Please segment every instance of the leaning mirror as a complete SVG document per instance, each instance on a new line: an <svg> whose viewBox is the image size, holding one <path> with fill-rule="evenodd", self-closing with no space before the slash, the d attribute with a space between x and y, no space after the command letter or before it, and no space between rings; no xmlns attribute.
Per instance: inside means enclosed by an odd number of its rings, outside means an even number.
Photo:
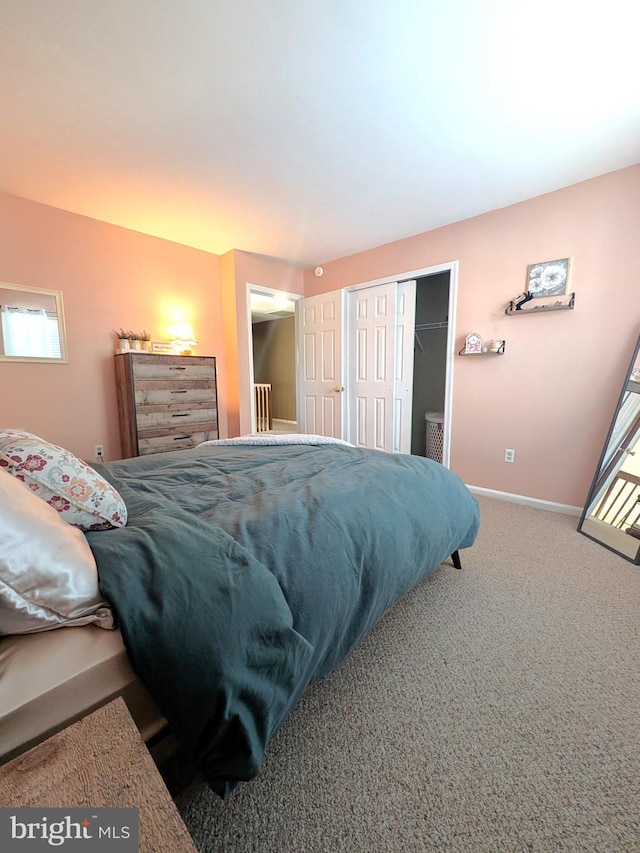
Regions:
<svg viewBox="0 0 640 853"><path fill-rule="evenodd" d="M640 564L640 341L639 337L628 371L599 463L578 528L580 532L636 564Z"/></svg>
<svg viewBox="0 0 640 853"><path fill-rule="evenodd" d="M30 361L67 363L67 352L62 297L62 292L0 282L0 361Z"/></svg>

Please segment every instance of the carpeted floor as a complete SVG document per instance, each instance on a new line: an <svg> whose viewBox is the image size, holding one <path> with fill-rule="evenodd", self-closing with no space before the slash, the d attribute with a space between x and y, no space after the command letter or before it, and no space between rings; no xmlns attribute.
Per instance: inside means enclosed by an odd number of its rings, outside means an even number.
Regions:
<svg viewBox="0 0 640 853"><path fill-rule="evenodd" d="M578 519L481 497L481 530L474 548L462 552L462 573L445 564L389 611L365 641L338 670L312 686L268 750L262 774L222 802L206 789L198 793L181 812L200 853L295 853L447 851L618 853L640 849L640 569L575 532Z"/></svg>

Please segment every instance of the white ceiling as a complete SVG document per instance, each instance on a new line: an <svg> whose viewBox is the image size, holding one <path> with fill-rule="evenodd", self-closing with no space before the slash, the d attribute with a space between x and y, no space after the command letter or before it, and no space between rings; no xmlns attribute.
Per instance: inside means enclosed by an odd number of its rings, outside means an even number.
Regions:
<svg viewBox="0 0 640 853"><path fill-rule="evenodd" d="M293 317L295 313L295 301L279 295L273 295L266 293L260 293L251 291L250 296L250 308L252 323L263 322L278 319Z"/></svg>
<svg viewBox="0 0 640 853"><path fill-rule="evenodd" d="M639 17L637 0L611 0L603 5L571 0L326 0L3 0L0 4L0 190L217 253L237 248L309 266L500 207L640 161L640 78L637 41Z"/></svg>

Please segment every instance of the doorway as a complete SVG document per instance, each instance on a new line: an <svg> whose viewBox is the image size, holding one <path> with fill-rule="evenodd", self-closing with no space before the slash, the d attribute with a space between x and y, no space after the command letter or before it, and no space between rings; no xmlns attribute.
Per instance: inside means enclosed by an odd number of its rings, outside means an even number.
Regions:
<svg viewBox="0 0 640 853"><path fill-rule="evenodd" d="M444 431L447 364L447 345L450 295L450 271L446 270L416 279L416 300L413 372L411 454L425 456L441 461L443 438L439 433Z"/></svg>
<svg viewBox="0 0 640 853"><path fill-rule="evenodd" d="M297 429L295 315L296 297L286 293L250 286L248 296L250 331L249 339L250 349L249 357L251 401L252 432L295 433Z"/></svg>
<svg viewBox="0 0 640 853"><path fill-rule="evenodd" d="M425 412L433 410L427 406L442 406L444 417L442 436L442 463L446 468L450 466L454 354L455 350L458 262L452 261L440 265L405 271L395 275L333 291L322 295L337 315L335 334L338 350L343 333L341 303L349 292L391 282L406 282L413 279L433 285L438 281L441 287L440 298L449 305L443 319L422 321L445 323L440 332L433 330L416 330L422 346L440 338L440 366L432 368L440 388L437 401L430 395L412 407L412 415L418 454L425 432ZM307 387L311 378L305 375L305 363L309 360L298 339L291 359L300 387L296 387L297 407L297 419L296 430L343 437L347 435L347 424L343 417L345 406L339 406L343 382L348 377L341 354L335 365L337 379L331 381L327 375L326 392L312 391ZM256 429L256 412L254 392L254 377L252 319L250 305L251 293L270 295L275 298L287 298L296 302L295 310L298 326L302 324L304 305L311 300L320 300L321 296L304 299L300 294L286 293L247 283L248 351L244 359L249 395L252 431ZM326 431L322 428L323 420L327 420L327 412L335 410L335 427ZM318 413L317 423L309 425L313 419L308 409ZM442 337L447 339L444 348L444 368L442 368ZM442 383L444 381L444 403L440 404ZM428 393L422 384L417 390L418 394ZM323 371L331 360L325 359L323 365ZM316 399L318 403L313 407L308 402ZM314 372L314 380L320 375ZM349 348L353 349L353 340Z"/></svg>
<svg viewBox="0 0 640 853"><path fill-rule="evenodd" d="M395 277L366 282L304 299L300 302L298 345L300 362L299 419L301 431L341 437L361 446L426 455L426 412L440 411L439 460L449 468L458 261L449 263L404 273ZM420 286L419 330L413 316L417 300L412 296L411 312L401 309L402 291L407 292L416 279ZM400 363L408 365L406 394L397 372L394 383L388 383L389 367L395 351L395 371ZM374 387L357 392L353 373L375 378ZM395 440L401 433L399 426L411 420L408 442ZM388 309L394 288L397 298L395 321ZM367 318L374 311L378 318L371 330L367 332ZM403 343L408 337L409 349L407 354ZM393 427L389 427L391 409L393 413ZM414 383L414 361L418 368ZM413 352L421 346L419 357ZM388 440L391 431L393 444Z"/></svg>
<svg viewBox="0 0 640 853"><path fill-rule="evenodd" d="M451 271L447 269L433 274L350 290L346 304L344 357L346 378L344 436L357 446L429 457L439 462L443 461L447 367L447 350Z"/></svg>

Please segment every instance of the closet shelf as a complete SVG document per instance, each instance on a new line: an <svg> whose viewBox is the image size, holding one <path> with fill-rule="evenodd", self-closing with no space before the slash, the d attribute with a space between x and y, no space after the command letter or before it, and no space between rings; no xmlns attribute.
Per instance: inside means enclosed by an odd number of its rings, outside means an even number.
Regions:
<svg viewBox="0 0 640 853"><path fill-rule="evenodd" d="M539 314L554 311L572 310L575 305L575 292L571 292L569 301L565 303L534 306L527 308L516 308L516 300L511 300L505 310L506 316L520 316L530 314Z"/></svg>

